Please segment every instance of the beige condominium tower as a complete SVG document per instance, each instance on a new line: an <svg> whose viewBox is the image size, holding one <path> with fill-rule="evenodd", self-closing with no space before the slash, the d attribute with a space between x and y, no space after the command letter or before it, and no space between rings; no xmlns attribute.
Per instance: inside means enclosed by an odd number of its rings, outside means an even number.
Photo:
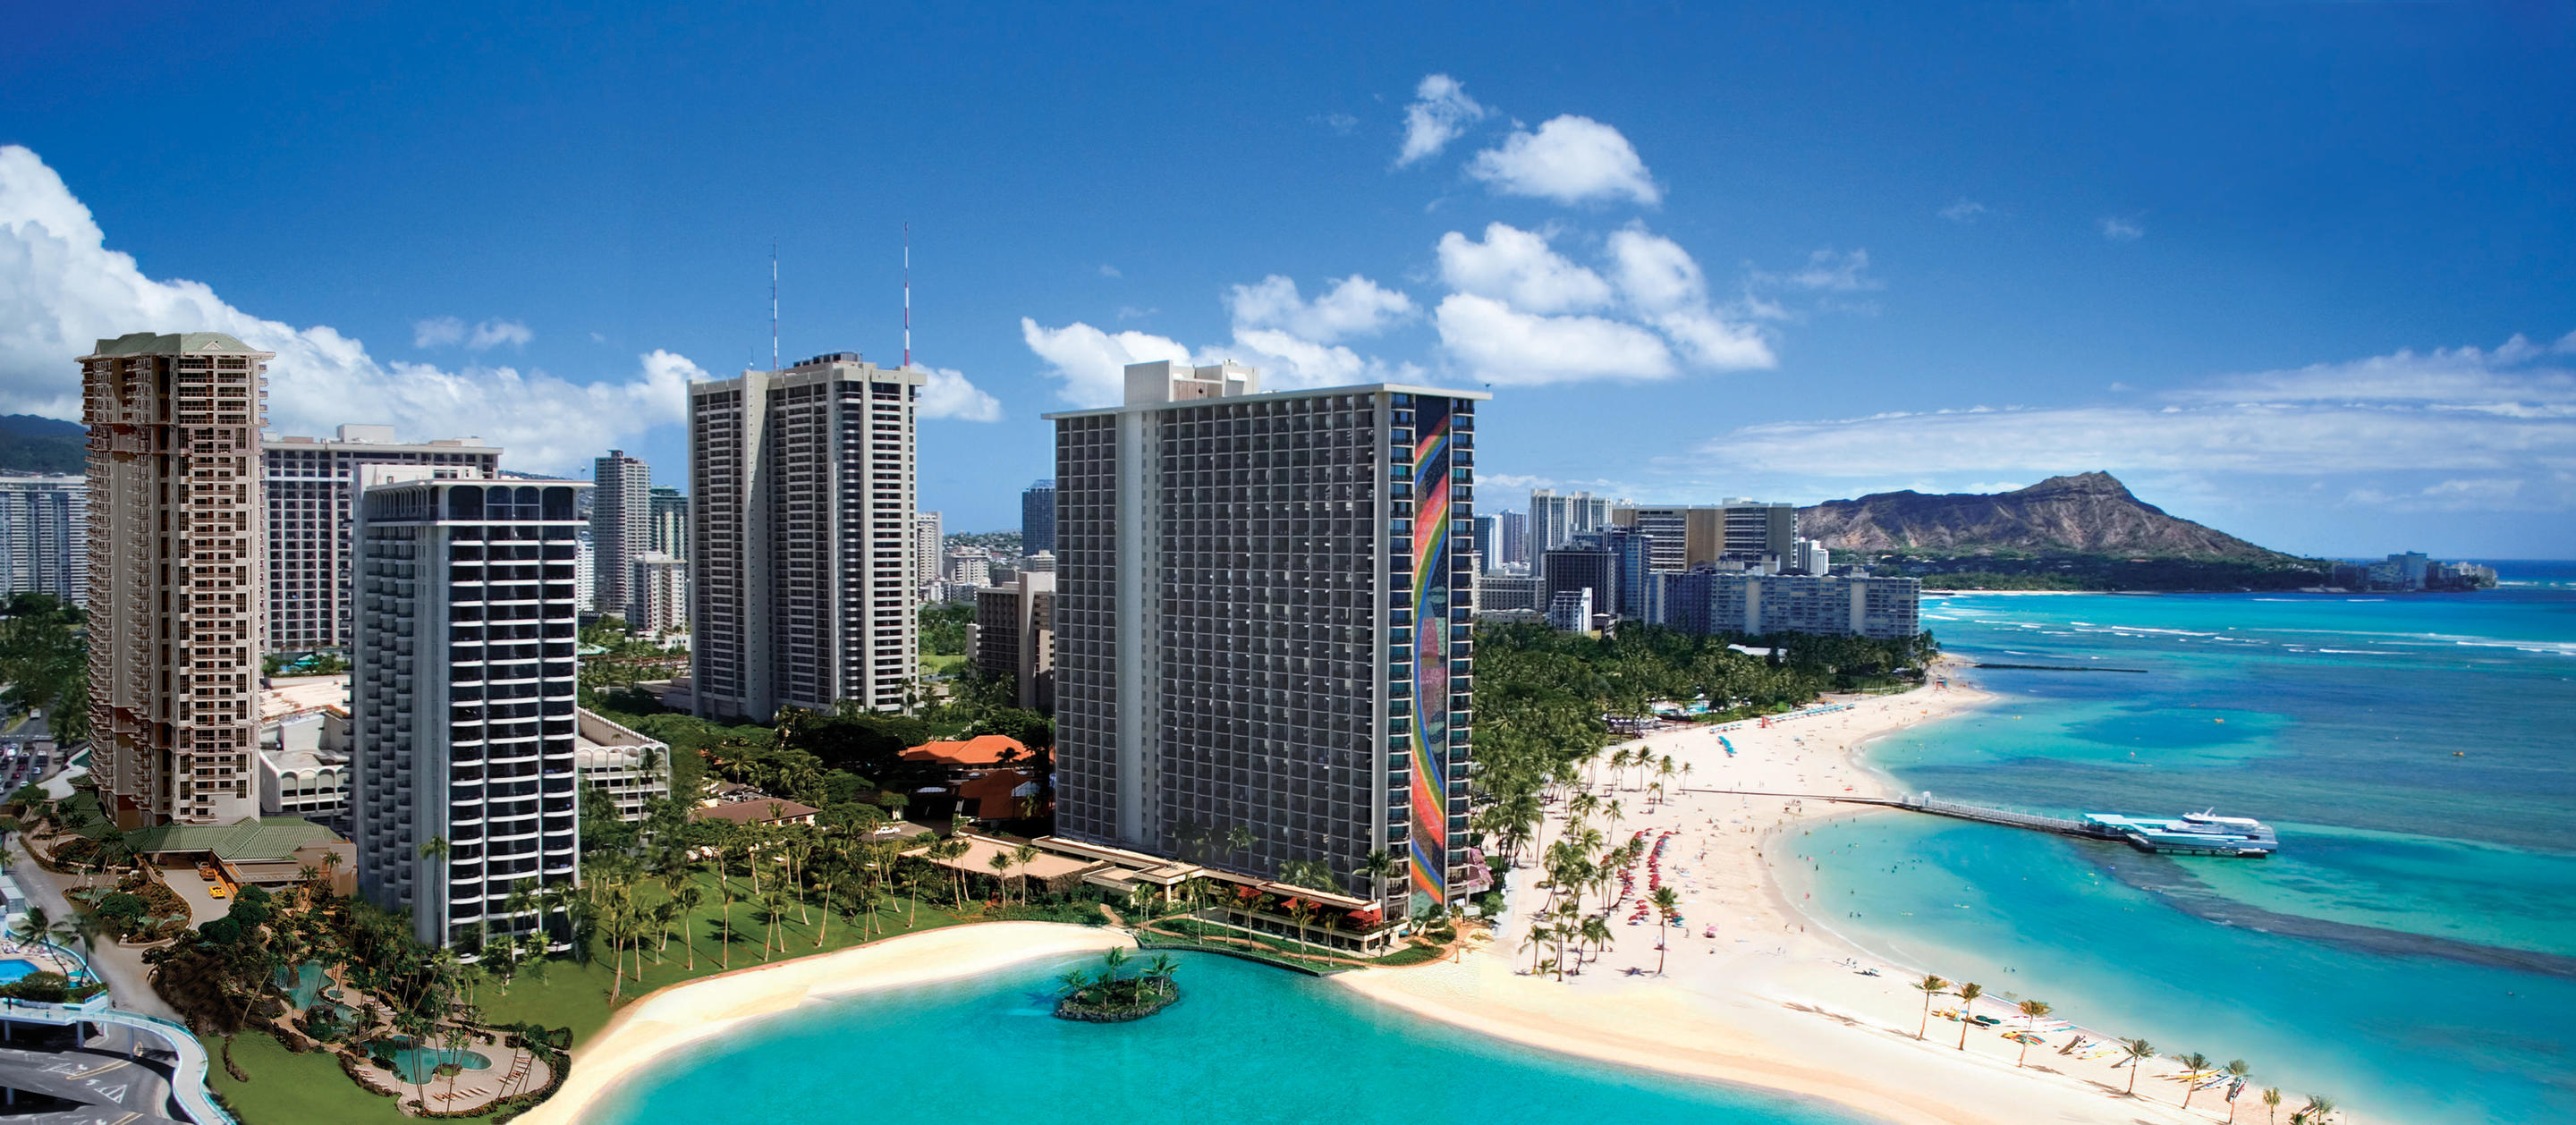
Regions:
<svg viewBox="0 0 2576 1125"><path fill-rule="evenodd" d="M854 353L829 353L779 369L691 385L690 625L696 712L702 716L767 720L781 705L827 710L844 701L875 711L907 710L916 673L915 502L916 397L924 378L918 370L877 368Z"/></svg>
<svg viewBox="0 0 2576 1125"><path fill-rule="evenodd" d="M259 813L253 757L258 721L254 706L262 641L259 554L264 518L260 431L264 423L263 365L272 357L220 332L136 333L99 341L83 365L89 506L89 684L94 776L108 811L122 828L167 823L227 824Z"/></svg>

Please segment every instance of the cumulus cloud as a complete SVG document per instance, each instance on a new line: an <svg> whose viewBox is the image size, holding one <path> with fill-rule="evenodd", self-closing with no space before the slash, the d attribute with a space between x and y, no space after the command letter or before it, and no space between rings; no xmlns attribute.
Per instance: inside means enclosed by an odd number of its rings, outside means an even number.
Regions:
<svg viewBox="0 0 2576 1125"><path fill-rule="evenodd" d="M524 323L510 320L488 319L469 327L462 319L451 315L414 321L414 348L423 350L462 344L470 351L483 351L502 344L522 347L533 338L533 333Z"/></svg>
<svg viewBox="0 0 2576 1125"><path fill-rule="evenodd" d="M2143 226L2138 220L2120 217L2105 217L2099 221L2099 227L2105 239L2116 242L2129 242L2141 239L2145 233Z"/></svg>
<svg viewBox="0 0 2576 1125"><path fill-rule="evenodd" d="M1634 225L1612 234L1607 248L1621 292L1637 315L1658 329L1699 366L1726 369L1772 367L1776 357L1756 327L1727 318L1711 303L1703 271L1687 251L1671 240Z"/></svg>
<svg viewBox="0 0 2576 1125"><path fill-rule="evenodd" d="M1274 329L1324 344L1349 337L1375 335L1418 314L1416 307L1407 294L1380 286L1357 273L1339 280L1310 303L1302 298L1293 279L1273 274L1254 284L1233 286L1226 302L1237 328Z"/></svg>
<svg viewBox="0 0 2576 1125"><path fill-rule="evenodd" d="M414 321L414 347L420 350L454 345L463 342L468 328L461 319L453 316L442 316Z"/></svg>
<svg viewBox="0 0 2576 1125"><path fill-rule="evenodd" d="M90 352L95 340L135 332L221 331L275 355L269 375L271 426L283 433L323 433L344 422L389 422L406 437L478 436L504 447L510 467L538 471L573 471L602 449L625 444L651 427L684 421L687 381L705 374L684 357L661 349L643 354L632 371L584 384L535 370L471 366L456 372L425 364L378 362L360 342L322 324L300 329L236 309L199 281L148 278L130 255L107 248L105 233L54 170L24 146L0 146L0 410L77 420L81 410L77 356Z"/></svg>
<svg viewBox="0 0 2576 1125"><path fill-rule="evenodd" d="M1678 370L1669 346L1651 330L1626 322L1592 315L1541 315L1514 308L1502 300L1459 292L1442 300L1434 317L1444 348L1482 381L1506 385L1532 385L1605 378L1654 380L1672 377Z"/></svg>
<svg viewBox="0 0 2576 1125"><path fill-rule="evenodd" d="M1466 125L1487 116L1490 111L1465 94L1461 83L1447 74L1432 74L1423 78L1417 87L1415 100L1407 106L1405 133L1396 163L1399 168L1426 159L1437 154L1462 133Z"/></svg>
<svg viewBox="0 0 2576 1125"><path fill-rule="evenodd" d="M1652 207L1660 202L1661 192L1630 142L1614 127L1582 116L1562 115L1543 123L1535 132L1516 130L1498 147L1479 152L1469 166L1469 174L1504 194L1544 198L1565 204L1626 200Z"/></svg>
<svg viewBox="0 0 2576 1125"><path fill-rule="evenodd" d="M1454 290L1504 301L1526 312L1549 313L1595 309L1608 304L1614 296L1610 286L1599 274L1556 253L1543 233L1522 230L1497 221L1488 225L1481 243L1451 231L1439 239L1437 254L1442 281Z"/></svg>
<svg viewBox="0 0 2576 1125"><path fill-rule="evenodd" d="M2239 480L2266 477L2373 481L2345 492L2417 510L2576 507L2576 373L2519 335L2500 347L2411 351L2296 369L2225 376L2140 401L2025 409L1975 409L1754 425L1716 436L1697 450L1699 458L1746 472L1792 463L1813 476L1870 479L1963 479L1969 474L2020 472L2040 476L2081 466ZM2392 475L2434 478L2400 486L2385 479Z"/></svg>
<svg viewBox="0 0 2576 1125"><path fill-rule="evenodd" d="M1047 328L1024 316L1021 321L1024 343L1050 366L1046 374L1063 382L1058 394L1064 401L1084 408L1117 405L1124 397L1123 369L1127 364L1163 360L1190 362L1190 349L1168 338L1135 331L1110 333L1078 321L1060 328Z"/></svg>
<svg viewBox="0 0 2576 1125"><path fill-rule="evenodd" d="M994 396L975 387L962 372L953 369L920 367L916 366L926 377L916 405L917 416L924 419L949 419L979 422L998 422L1002 416L1000 404Z"/></svg>

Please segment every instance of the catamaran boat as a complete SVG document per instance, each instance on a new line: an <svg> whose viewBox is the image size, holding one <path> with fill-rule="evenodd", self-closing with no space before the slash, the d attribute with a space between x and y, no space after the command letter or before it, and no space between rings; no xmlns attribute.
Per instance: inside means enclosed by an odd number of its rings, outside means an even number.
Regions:
<svg viewBox="0 0 2576 1125"><path fill-rule="evenodd" d="M2254 818L2220 816L2206 810L2173 819L2138 817L2114 814L2086 813L2085 820L2123 838L2142 851L2258 858L2270 856L2279 846L2274 829Z"/></svg>

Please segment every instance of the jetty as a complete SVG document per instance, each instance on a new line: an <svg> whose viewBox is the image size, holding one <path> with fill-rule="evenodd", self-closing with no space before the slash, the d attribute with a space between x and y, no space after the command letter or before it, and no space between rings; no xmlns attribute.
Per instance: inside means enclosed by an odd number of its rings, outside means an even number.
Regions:
<svg viewBox="0 0 2576 1125"><path fill-rule="evenodd" d="M2277 839L2270 827L2250 818L2218 817L2205 812L2168 820L2090 812L2080 819L2056 817L2008 809L1937 799L1926 793L1891 798L1687 787L1683 792L1822 801L1903 809L1927 814L2074 837L2126 843L2144 852L2262 858L2278 849Z"/></svg>

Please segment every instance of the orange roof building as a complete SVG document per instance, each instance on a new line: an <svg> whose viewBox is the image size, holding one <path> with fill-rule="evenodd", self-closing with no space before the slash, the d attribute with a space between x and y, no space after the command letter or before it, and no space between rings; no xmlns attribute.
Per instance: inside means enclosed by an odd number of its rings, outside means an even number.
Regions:
<svg viewBox="0 0 2576 1125"><path fill-rule="evenodd" d="M934 763L952 769L983 769L1028 762L1032 757L1022 743L1008 736L989 734L958 741L935 741L901 751L900 757L908 761Z"/></svg>

